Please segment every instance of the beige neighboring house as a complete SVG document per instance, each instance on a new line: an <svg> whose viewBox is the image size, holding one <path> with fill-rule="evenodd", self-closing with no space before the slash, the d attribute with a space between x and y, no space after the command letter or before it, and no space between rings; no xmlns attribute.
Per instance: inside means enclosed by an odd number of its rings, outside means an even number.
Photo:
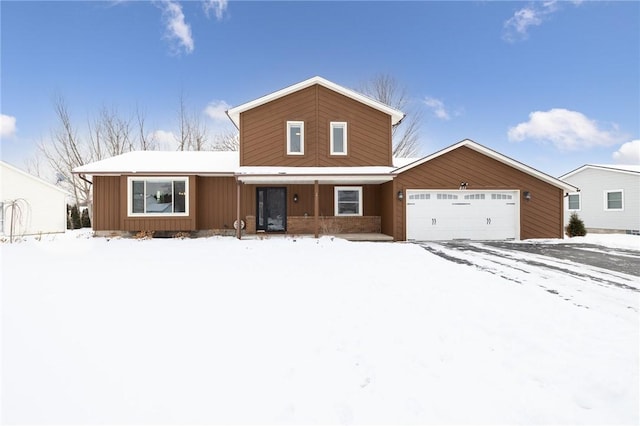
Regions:
<svg viewBox="0 0 640 426"><path fill-rule="evenodd" d="M66 204L68 194L65 190L17 168L3 161L0 161L0 235L7 237L11 235L15 236L32 235L52 233L65 233L67 221Z"/></svg>

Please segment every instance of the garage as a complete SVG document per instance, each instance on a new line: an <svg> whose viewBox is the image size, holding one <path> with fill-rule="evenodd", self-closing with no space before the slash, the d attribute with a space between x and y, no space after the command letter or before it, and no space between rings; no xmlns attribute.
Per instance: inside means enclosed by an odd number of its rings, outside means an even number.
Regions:
<svg viewBox="0 0 640 426"><path fill-rule="evenodd" d="M464 240L496 240L519 239L520 231L520 219L519 190L482 190L478 191L464 190L415 190L407 189L406 194L406 226L407 240L422 241L431 241L459 239Z"/></svg>

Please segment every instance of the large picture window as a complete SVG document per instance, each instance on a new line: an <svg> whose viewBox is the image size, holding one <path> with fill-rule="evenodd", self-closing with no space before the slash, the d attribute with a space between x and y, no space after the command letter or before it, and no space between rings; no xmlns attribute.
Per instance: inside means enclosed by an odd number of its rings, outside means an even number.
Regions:
<svg viewBox="0 0 640 426"><path fill-rule="evenodd" d="M362 187L335 187L335 216L362 216Z"/></svg>
<svg viewBox="0 0 640 426"><path fill-rule="evenodd" d="M347 155L347 122L330 122L330 151L331 155Z"/></svg>
<svg viewBox="0 0 640 426"><path fill-rule="evenodd" d="M620 188L620 190L615 190L605 191L605 210L623 210L624 206L623 201L623 192Z"/></svg>
<svg viewBox="0 0 640 426"><path fill-rule="evenodd" d="M160 216L171 215L184 216L188 215L188 178L174 178L170 177L154 178L144 178L130 177L128 181L129 216L145 216L149 215Z"/></svg>
<svg viewBox="0 0 640 426"><path fill-rule="evenodd" d="M287 121L287 155L304 155L304 122L298 121Z"/></svg>

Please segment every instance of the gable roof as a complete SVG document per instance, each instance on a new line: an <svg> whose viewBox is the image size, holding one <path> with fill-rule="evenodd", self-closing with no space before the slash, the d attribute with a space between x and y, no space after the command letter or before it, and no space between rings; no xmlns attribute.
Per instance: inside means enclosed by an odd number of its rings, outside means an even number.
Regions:
<svg viewBox="0 0 640 426"><path fill-rule="evenodd" d="M74 169L73 173L93 175L110 175L142 173L149 175L158 174L166 175L171 174L195 174L232 175L239 166L239 153L234 151L133 151L81 166Z"/></svg>
<svg viewBox="0 0 640 426"><path fill-rule="evenodd" d="M621 173L630 174L640 175L640 165L624 165L590 164L586 164L578 168L561 176L560 175L560 179L565 179L580 172L587 169L591 169L602 170Z"/></svg>
<svg viewBox="0 0 640 426"><path fill-rule="evenodd" d="M463 147L469 148L525 173L566 191L576 191L576 187L561 180L539 171L518 161L497 152L475 142L469 139L465 139L448 147L394 170L394 173L399 174L443 155L458 148Z"/></svg>
<svg viewBox="0 0 640 426"><path fill-rule="evenodd" d="M21 175L42 185L49 188L54 189L67 195L71 195L66 190L29 173L22 170L4 161L0 160L0 164L4 168L6 168Z"/></svg>
<svg viewBox="0 0 640 426"><path fill-rule="evenodd" d="M338 85L319 76L316 76L311 78L243 104L230 109L226 113L238 129L240 125L240 115L241 113L272 101L317 84L327 88L350 98L390 115L392 119L392 125L397 125L406 115L402 112L374 99L350 89Z"/></svg>

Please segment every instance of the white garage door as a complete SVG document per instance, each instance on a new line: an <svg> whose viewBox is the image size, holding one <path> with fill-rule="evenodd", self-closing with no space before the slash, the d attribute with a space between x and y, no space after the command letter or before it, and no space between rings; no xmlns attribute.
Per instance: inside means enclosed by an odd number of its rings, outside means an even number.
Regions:
<svg viewBox="0 0 640 426"><path fill-rule="evenodd" d="M429 190L407 190L406 207L407 240L430 241L459 239L478 240L494 240L519 239L519 191L482 191L460 190L445 191Z"/></svg>

